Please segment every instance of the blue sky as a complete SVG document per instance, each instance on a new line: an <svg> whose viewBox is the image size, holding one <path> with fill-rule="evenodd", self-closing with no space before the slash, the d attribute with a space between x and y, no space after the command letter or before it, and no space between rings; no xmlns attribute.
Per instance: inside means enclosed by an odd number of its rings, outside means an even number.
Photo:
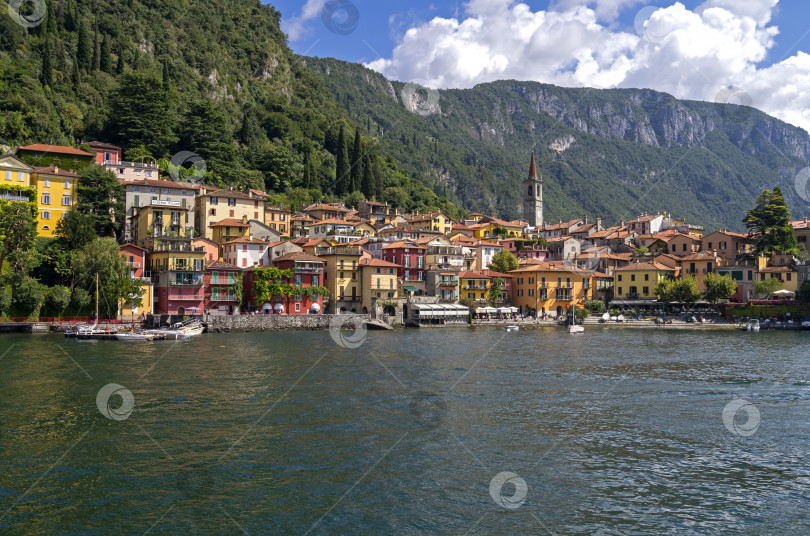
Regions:
<svg viewBox="0 0 810 536"><path fill-rule="evenodd" d="M543 81L565 86L613 87L650 87L684 98L715 100L725 94L745 95L741 100L810 131L810 0L564 0L469 0L461 1L421 0L385 2L368 0L278 0L272 4L282 13L282 24L294 52L311 56L332 57L365 64L391 78L440 88L465 87L502 78Z"/></svg>

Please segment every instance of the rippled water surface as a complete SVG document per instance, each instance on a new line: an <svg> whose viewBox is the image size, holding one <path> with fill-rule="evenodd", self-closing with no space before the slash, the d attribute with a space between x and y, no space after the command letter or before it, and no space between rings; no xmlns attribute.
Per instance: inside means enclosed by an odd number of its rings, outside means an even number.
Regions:
<svg viewBox="0 0 810 536"><path fill-rule="evenodd" d="M563 330L541 329L507 333L496 328L460 328L369 332L365 343L355 350L337 346L328 332L199 336L193 340L134 343L66 340L56 336L0 335L0 534L48 535L239 534L263 535L406 534L711 535L810 534L810 333L701 332L590 328L585 336L572 336ZM107 384L118 384L108 401L96 397Z"/></svg>

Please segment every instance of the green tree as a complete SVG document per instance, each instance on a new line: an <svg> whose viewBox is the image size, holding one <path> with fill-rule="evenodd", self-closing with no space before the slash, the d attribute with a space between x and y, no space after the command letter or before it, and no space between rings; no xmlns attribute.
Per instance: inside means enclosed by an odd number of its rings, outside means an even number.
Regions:
<svg viewBox="0 0 810 536"><path fill-rule="evenodd" d="M348 146L344 125L341 124L338 137L336 163L335 194L342 195L350 192L351 173Z"/></svg>
<svg viewBox="0 0 810 536"><path fill-rule="evenodd" d="M45 299L45 287L33 278L24 275L16 278L12 285L12 308L16 311L17 315L26 317L33 316L38 313Z"/></svg>
<svg viewBox="0 0 810 536"><path fill-rule="evenodd" d="M77 46L76 55L80 69L86 72L90 71L92 66L92 57L93 53L92 48L92 44L86 24L83 22L79 22L79 27L77 39Z"/></svg>
<svg viewBox="0 0 810 536"><path fill-rule="evenodd" d="M606 309L604 301L599 300L591 300L584 303L586 309L591 312L596 313L603 313Z"/></svg>
<svg viewBox="0 0 810 536"><path fill-rule="evenodd" d="M294 183L297 183L302 171L302 166L292 149L278 140L274 140L263 145L260 168L264 174L265 180L265 189L280 192L284 192L292 187Z"/></svg>
<svg viewBox="0 0 810 536"><path fill-rule="evenodd" d="M783 287L782 283L776 277L769 277L762 281L758 281L754 283L754 290L758 298L767 298L775 292L782 289Z"/></svg>
<svg viewBox="0 0 810 536"><path fill-rule="evenodd" d="M236 166L237 152L230 123L222 108L215 106L211 100L199 100L190 104L181 122L179 145L183 148L194 152L201 156L206 162L208 170L221 174Z"/></svg>
<svg viewBox="0 0 810 536"><path fill-rule="evenodd" d="M684 278L673 281L671 293L671 300L687 305L693 305L701 296L698 284L695 276L691 275Z"/></svg>
<svg viewBox="0 0 810 536"><path fill-rule="evenodd" d="M47 290L46 301L52 312L57 312L61 314L69 305L71 296L70 289L61 285L57 285Z"/></svg>
<svg viewBox="0 0 810 536"><path fill-rule="evenodd" d="M519 268L519 260L508 250L502 249L494 255L488 269L502 273L508 273L508 272Z"/></svg>
<svg viewBox="0 0 810 536"><path fill-rule="evenodd" d="M349 192L359 191L361 188L363 169L363 160L361 135L358 128L356 127L353 145L350 158L351 162L351 170L350 174L351 178L350 183Z"/></svg>
<svg viewBox="0 0 810 536"><path fill-rule="evenodd" d="M158 78L149 74L138 72L130 72L122 75L119 79L120 86L114 97L111 109L116 112L110 115L110 136L125 148L143 145L155 156L162 156L168 154L168 150L177 140L174 130L175 118L168 98Z"/></svg>
<svg viewBox="0 0 810 536"><path fill-rule="evenodd" d="M100 309L113 316L117 313L118 304L120 300L127 300L140 307L142 290L140 281L134 280L130 277L130 271L125 259L120 253L118 244L113 238L100 238L88 244L77 253L72 265L74 294L76 287L82 288L94 295L97 273L99 277L99 297Z"/></svg>
<svg viewBox="0 0 810 536"><path fill-rule="evenodd" d="M656 296L658 301L664 302L673 301L673 289L675 281L669 278L665 278L658 281L654 288L654 292Z"/></svg>
<svg viewBox="0 0 810 536"><path fill-rule="evenodd" d="M42 54L41 79L42 84L49 87L53 86L54 80L53 55L53 45L50 32L47 32Z"/></svg>
<svg viewBox="0 0 810 536"><path fill-rule="evenodd" d="M374 179L372 165L370 156L366 154L363 159L363 175L361 187L361 190L368 200L376 197L376 183Z"/></svg>
<svg viewBox="0 0 810 536"><path fill-rule="evenodd" d="M82 170L78 188L78 198L76 210L79 214L89 216L93 223L93 228L98 236L114 236L122 227L123 220L125 216L125 189L112 172L98 166L92 165Z"/></svg>
<svg viewBox="0 0 810 536"><path fill-rule="evenodd" d="M704 298L711 303L715 303L721 299L728 299L737 291L737 283L728 275L719 275L712 273L707 273L703 283L707 289L704 294Z"/></svg>
<svg viewBox="0 0 810 536"><path fill-rule="evenodd" d="M110 39L109 35L105 35L101 44L100 53L100 70L104 72L109 74L113 74L113 64L111 54L111 48Z"/></svg>
<svg viewBox="0 0 810 536"><path fill-rule="evenodd" d="M374 192L375 190L374 200L381 199L384 189L382 174L379 163L379 157L375 154L373 162L373 173L375 185Z"/></svg>
<svg viewBox="0 0 810 536"><path fill-rule="evenodd" d="M71 299L70 303L77 311L81 311L91 303L92 297L89 291L85 289L81 288L74 288L71 295Z"/></svg>
<svg viewBox="0 0 810 536"><path fill-rule="evenodd" d="M764 190L757 199L754 207L746 215L743 221L752 234L753 247L755 254L769 255L774 252L797 253L797 244L793 228L791 224L791 215L780 188L776 186L773 190Z"/></svg>
<svg viewBox="0 0 810 536"><path fill-rule="evenodd" d="M10 310L12 302L12 289L10 285L0 285L0 316L7 315Z"/></svg>
<svg viewBox="0 0 810 536"><path fill-rule="evenodd" d="M344 197L344 205L348 208L352 208L356 209L361 201L365 200L365 196L359 191L354 191Z"/></svg>
<svg viewBox="0 0 810 536"><path fill-rule="evenodd" d="M35 216L37 207L31 203L13 202L0 200L0 273L3 273L4 262L8 261L11 265L11 270L16 273L26 273L31 263L37 235L37 226Z"/></svg>
<svg viewBox="0 0 810 536"><path fill-rule="evenodd" d="M487 298L489 305L494 307L501 303L501 293L504 283L504 279L496 277L492 279L488 293Z"/></svg>
<svg viewBox="0 0 810 536"><path fill-rule="evenodd" d="M79 250L97 238L93 218L88 214L83 214L77 211L69 211L65 217L57 221L54 234L64 246L65 250Z"/></svg>
<svg viewBox="0 0 810 536"><path fill-rule="evenodd" d="M289 282L293 275L293 270L285 270L272 267L268 268L254 268L254 284L253 282L254 305L263 302L270 301L274 296L285 297L289 296L293 291L293 287Z"/></svg>
<svg viewBox="0 0 810 536"><path fill-rule="evenodd" d="M797 294L798 299L805 303L810 302L810 280L805 280L800 287Z"/></svg>
<svg viewBox="0 0 810 536"><path fill-rule="evenodd" d="M92 67L94 71L100 70L101 54L99 33L98 24L96 20L94 35L93 40L93 46Z"/></svg>

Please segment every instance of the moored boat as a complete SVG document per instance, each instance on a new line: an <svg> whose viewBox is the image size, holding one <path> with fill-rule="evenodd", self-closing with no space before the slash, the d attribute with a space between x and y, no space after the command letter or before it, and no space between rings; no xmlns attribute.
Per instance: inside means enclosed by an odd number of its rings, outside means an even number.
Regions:
<svg viewBox="0 0 810 536"><path fill-rule="evenodd" d="M156 339L156 335L148 333L129 333L125 332L123 333L116 333L115 338L120 341L151 341Z"/></svg>

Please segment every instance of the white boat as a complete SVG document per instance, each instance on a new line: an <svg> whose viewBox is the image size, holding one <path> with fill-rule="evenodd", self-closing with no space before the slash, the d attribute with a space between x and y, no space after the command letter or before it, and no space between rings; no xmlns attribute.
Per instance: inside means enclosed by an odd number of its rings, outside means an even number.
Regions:
<svg viewBox="0 0 810 536"><path fill-rule="evenodd" d="M204 328L203 324L197 321L177 324L167 329L159 329L145 330L146 333L161 335L168 339L186 339L203 333Z"/></svg>
<svg viewBox="0 0 810 536"><path fill-rule="evenodd" d="M506 329L507 332L519 331L519 326L517 325L507 325L505 329Z"/></svg>
<svg viewBox="0 0 810 536"><path fill-rule="evenodd" d="M749 320L746 326L746 330L749 331L756 331L756 332L760 331L760 324L758 320L759 319L752 319L750 320Z"/></svg>
<svg viewBox="0 0 810 536"><path fill-rule="evenodd" d="M151 341L155 339L156 335L149 333L116 333L115 336L117 340L122 341Z"/></svg>
<svg viewBox="0 0 810 536"><path fill-rule="evenodd" d="M584 333L584 325L576 323L576 306L573 307L572 314L572 323L568 327L569 333L574 334Z"/></svg>

